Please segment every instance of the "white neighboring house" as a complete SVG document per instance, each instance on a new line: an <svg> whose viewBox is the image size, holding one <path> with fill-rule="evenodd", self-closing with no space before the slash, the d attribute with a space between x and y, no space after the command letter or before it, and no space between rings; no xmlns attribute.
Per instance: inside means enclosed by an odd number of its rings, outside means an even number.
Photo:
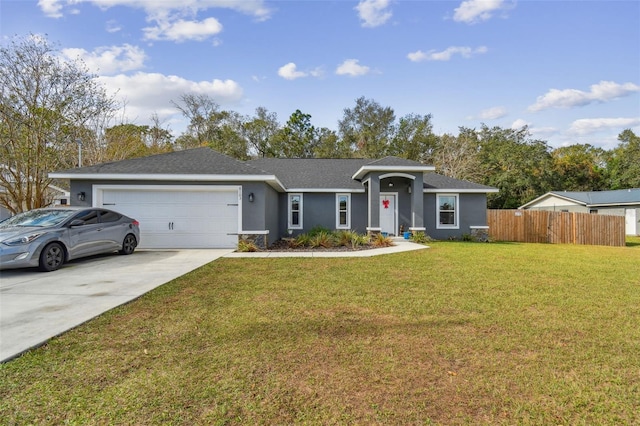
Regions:
<svg viewBox="0 0 640 426"><path fill-rule="evenodd" d="M51 198L52 202L49 204L50 206L65 205L69 205L70 197L69 191L54 185L49 185L49 190L51 193ZM0 206L0 221L9 218L12 214L4 206ZM0 193L5 192L6 190L5 186L0 182ZM7 166L1 165L2 172L5 173Z"/></svg>
<svg viewBox="0 0 640 426"><path fill-rule="evenodd" d="M626 235L640 235L640 187L622 190L578 192L562 191L555 191L549 192L519 207L521 209L570 212L615 215L625 217Z"/></svg>

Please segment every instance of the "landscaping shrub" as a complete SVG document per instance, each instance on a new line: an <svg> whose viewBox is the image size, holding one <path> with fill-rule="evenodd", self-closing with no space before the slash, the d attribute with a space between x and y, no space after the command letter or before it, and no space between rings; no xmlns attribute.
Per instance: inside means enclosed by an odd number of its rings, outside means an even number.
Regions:
<svg viewBox="0 0 640 426"><path fill-rule="evenodd" d="M333 231L325 227L318 225L314 227L307 233L310 237L314 237L319 234L331 234L332 232Z"/></svg>
<svg viewBox="0 0 640 426"><path fill-rule="evenodd" d="M338 246L356 248L367 244L368 242L367 236L359 234L357 232L350 230L339 230L341 231L336 231L335 236L336 243Z"/></svg>
<svg viewBox="0 0 640 426"><path fill-rule="evenodd" d="M392 238L389 237L382 234L383 233L380 233L372 235L371 240L371 244L375 247L389 247L394 245Z"/></svg>
<svg viewBox="0 0 640 426"><path fill-rule="evenodd" d="M310 245L312 248L316 248L320 247L325 248L330 248L335 246L335 240L334 235L330 232L320 231L312 235L310 233Z"/></svg>
<svg viewBox="0 0 640 426"><path fill-rule="evenodd" d="M421 232L416 232L411 235L410 240L411 241L415 243L421 244L425 244L434 241L431 237L424 232L420 231Z"/></svg>
<svg viewBox="0 0 640 426"><path fill-rule="evenodd" d="M255 243L251 241L247 241L243 240L239 241L237 249L238 252L254 252L259 251L259 249Z"/></svg>
<svg viewBox="0 0 640 426"><path fill-rule="evenodd" d="M310 246L311 242L311 238L309 234L299 234L294 240L290 242L290 247L293 248L306 247Z"/></svg>

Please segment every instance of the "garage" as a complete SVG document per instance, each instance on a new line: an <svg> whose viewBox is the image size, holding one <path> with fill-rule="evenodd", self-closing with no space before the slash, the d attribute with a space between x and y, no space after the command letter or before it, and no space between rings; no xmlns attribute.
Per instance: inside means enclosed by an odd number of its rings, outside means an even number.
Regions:
<svg viewBox="0 0 640 426"><path fill-rule="evenodd" d="M241 188L237 186L197 185L95 185L93 197L96 205L115 210L136 219L140 222L141 238L140 248L166 249L171 248L233 248L237 246L237 235L241 227L240 210Z"/></svg>

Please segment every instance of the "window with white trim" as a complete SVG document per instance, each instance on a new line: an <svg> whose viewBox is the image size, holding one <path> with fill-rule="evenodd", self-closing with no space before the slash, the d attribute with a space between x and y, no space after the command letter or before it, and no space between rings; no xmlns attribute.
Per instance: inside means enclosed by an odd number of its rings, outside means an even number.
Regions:
<svg viewBox="0 0 640 426"><path fill-rule="evenodd" d="M459 229L459 200L457 194L441 194L437 196L437 228L442 229L442 228L455 229Z"/></svg>
<svg viewBox="0 0 640 426"><path fill-rule="evenodd" d="M350 229L351 225L350 226L351 209L350 205L351 201L351 194L336 194L336 229Z"/></svg>
<svg viewBox="0 0 640 426"><path fill-rule="evenodd" d="M303 220L302 194L289 194L288 199L288 229L303 229Z"/></svg>

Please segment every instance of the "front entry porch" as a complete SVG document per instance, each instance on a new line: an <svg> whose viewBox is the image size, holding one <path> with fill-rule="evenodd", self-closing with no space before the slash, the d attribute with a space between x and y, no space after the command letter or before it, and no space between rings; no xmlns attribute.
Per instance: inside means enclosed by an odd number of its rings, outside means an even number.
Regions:
<svg viewBox="0 0 640 426"><path fill-rule="evenodd" d="M401 230L415 232L424 231L424 207L423 178L422 173L391 173L379 174L372 172L367 180L369 212L367 231L371 233L385 233L391 236L401 236Z"/></svg>

